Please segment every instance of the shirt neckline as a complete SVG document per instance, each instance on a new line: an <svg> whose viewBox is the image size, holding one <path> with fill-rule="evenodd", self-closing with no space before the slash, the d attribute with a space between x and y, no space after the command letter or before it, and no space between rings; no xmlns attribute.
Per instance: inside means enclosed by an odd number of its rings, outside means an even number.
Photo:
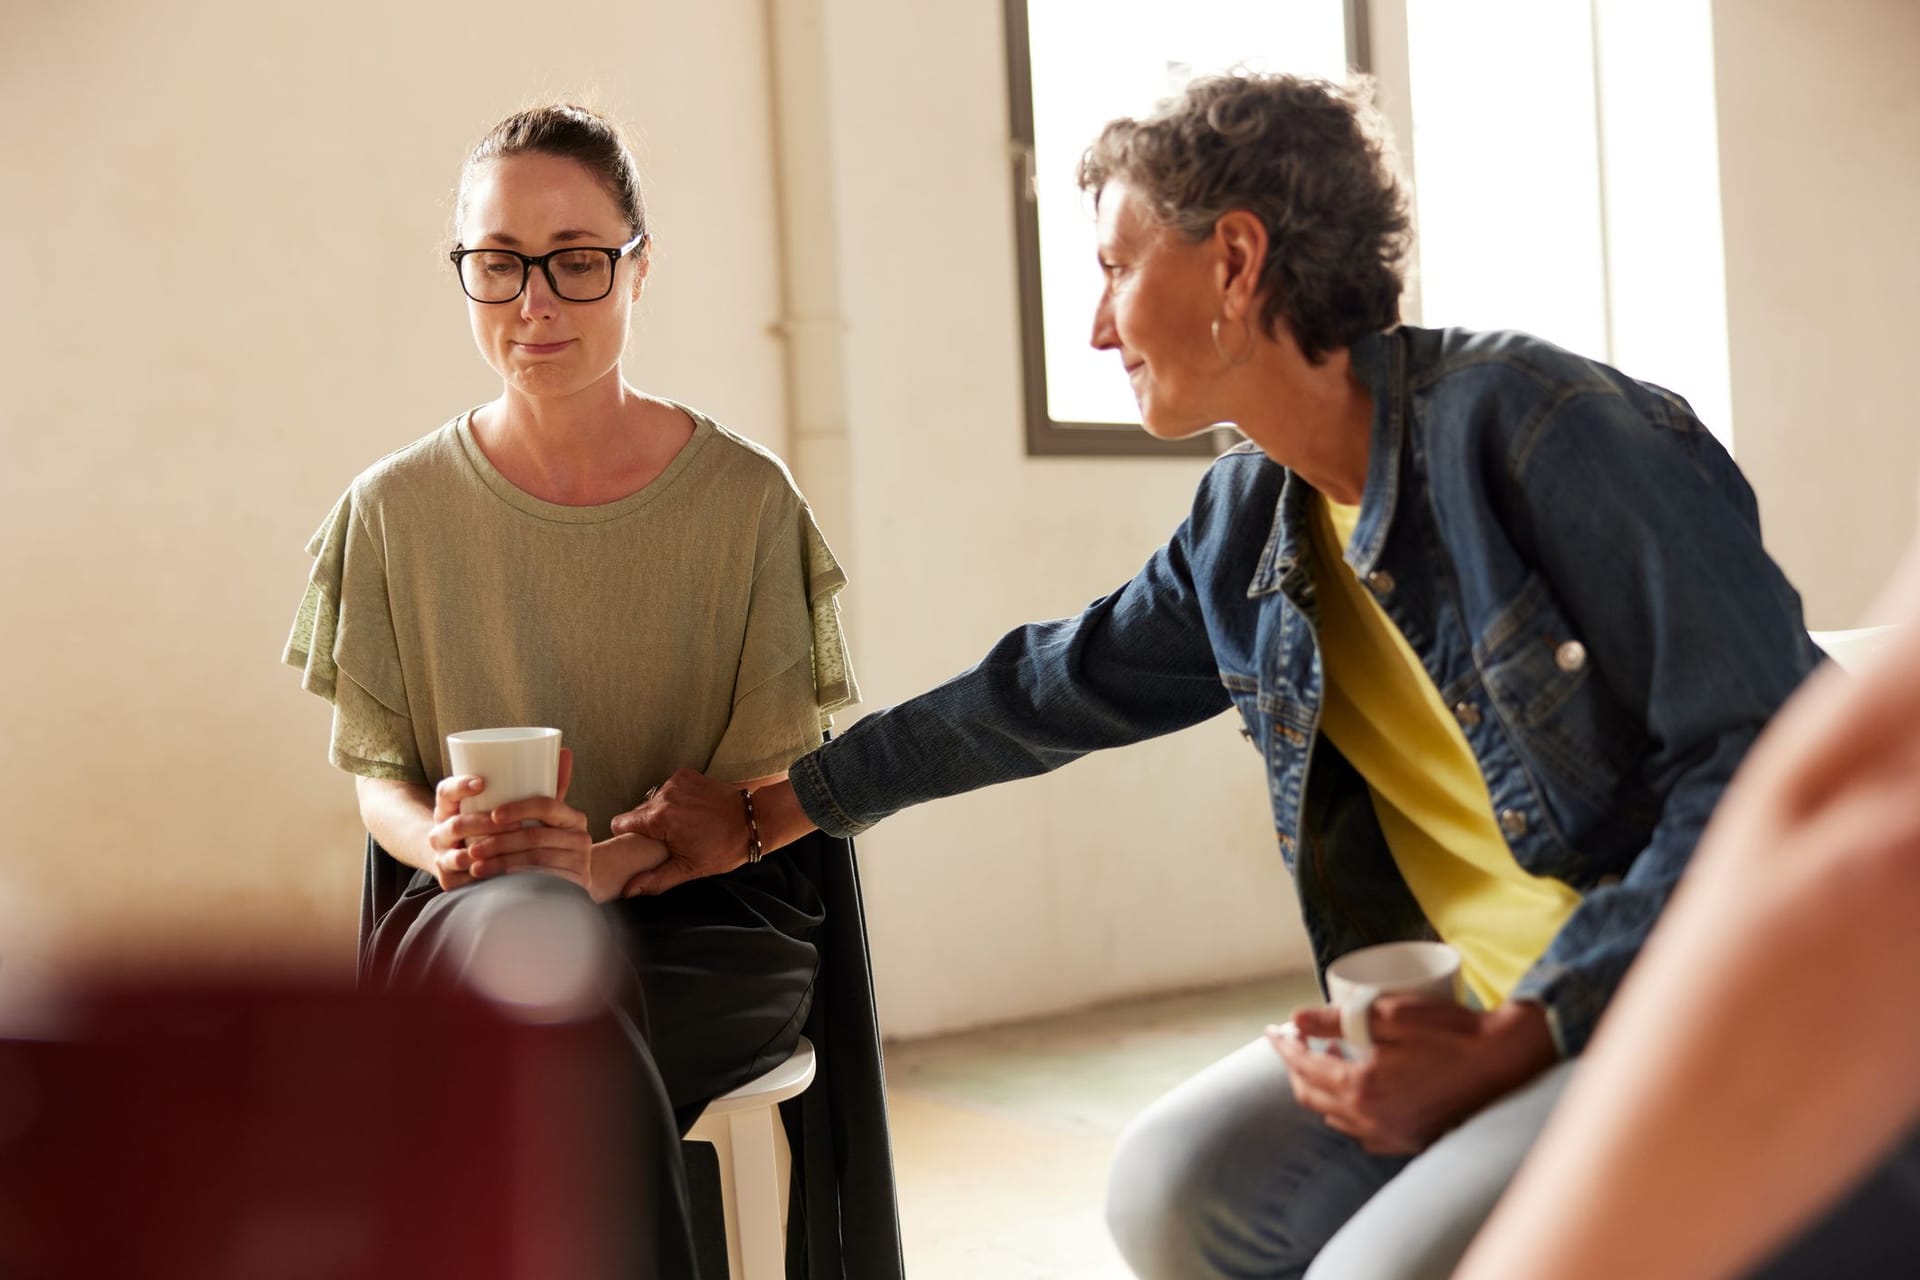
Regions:
<svg viewBox="0 0 1920 1280"><path fill-rule="evenodd" d="M490 462L472 433L471 418L477 407L468 409L453 421L453 431L465 458L479 480L499 499L521 513L549 522L568 524L597 524L625 517L647 506L669 490L692 465L697 456L718 431L714 423L703 414L673 400L663 400L687 416L694 423L694 432L661 473L632 493L608 503L583 506L557 504L538 497L515 485Z"/></svg>

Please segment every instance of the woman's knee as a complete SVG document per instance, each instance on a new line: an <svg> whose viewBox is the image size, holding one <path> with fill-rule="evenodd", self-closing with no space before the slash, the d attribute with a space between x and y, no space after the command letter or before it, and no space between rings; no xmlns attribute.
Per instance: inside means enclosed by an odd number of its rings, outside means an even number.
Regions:
<svg viewBox="0 0 1920 1280"><path fill-rule="evenodd" d="M1213 1135L1200 1135L1144 1115L1126 1131L1116 1148L1107 1186L1106 1217L1109 1233L1130 1267L1143 1280L1167 1280L1215 1275L1204 1260L1213 1252L1210 1227L1221 1215L1215 1202L1226 1193L1218 1164L1210 1158Z"/></svg>
<svg viewBox="0 0 1920 1280"><path fill-rule="evenodd" d="M1446 1280L1453 1272L1529 1151L1576 1067L1567 1060L1481 1111L1441 1138L1368 1201L1327 1245L1308 1273L1309 1280Z"/></svg>
<svg viewBox="0 0 1920 1280"><path fill-rule="evenodd" d="M1265 1043L1257 1043L1222 1061L1154 1103L1131 1124L1118 1142L1108 1183L1106 1214L1110 1233L1129 1266L1144 1280L1215 1280L1222 1277L1297 1277L1338 1221L1319 1224L1311 1196L1295 1198L1288 1189L1291 1182L1305 1179L1318 1156L1312 1148L1319 1140L1293 1103L1284 1070Z"/></svg>
<svg viewBox="0 0 1920 1280"><path fill-rule="evenodd" d="M416 981L454 983L501 1002L546 1017L578 1016L604 1003L617 972L618 949L602 913L583 888L559 877L533 873L508 875L462 887L441 896L411 930L396 961L396 977L404 973Z"/></svg>

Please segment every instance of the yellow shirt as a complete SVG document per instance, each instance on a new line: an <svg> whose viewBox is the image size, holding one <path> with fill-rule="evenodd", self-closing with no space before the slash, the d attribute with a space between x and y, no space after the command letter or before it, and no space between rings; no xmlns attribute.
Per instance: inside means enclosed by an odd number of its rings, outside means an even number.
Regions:
<svg viewBox="0 0 1920 1280"><path fill-rule="evenodd" d="M1498 828L1486 785L1461 729L1411 646L1342 558L1361 509L1320 499L1313 503L1312 535L1318 565L1319 636L1325 681L1321 729L1368 782L1376 813L1396 864L1419 905L1442 939L1461 953L1465 983L1485 1008L1498 1005L1543 952L1580 900L1576 892L1559 880L1531 875L1515 861Z"/></svg>

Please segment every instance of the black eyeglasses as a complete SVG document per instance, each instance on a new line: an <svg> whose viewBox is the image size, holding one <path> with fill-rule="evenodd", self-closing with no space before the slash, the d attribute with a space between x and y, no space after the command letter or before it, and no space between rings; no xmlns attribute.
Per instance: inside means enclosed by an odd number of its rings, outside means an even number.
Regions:
<svg viewBox="0 0 1920 1280"><path fill-rule="evenodd" d="M459 249L449 253L467 297L487 305L511 302L522 294L532 269L539 266L556 297L569 302L596 302L612 291L616 264L650 239L644 231L618 248L594 247L567 247L534 257L503 249Z"/></svg>

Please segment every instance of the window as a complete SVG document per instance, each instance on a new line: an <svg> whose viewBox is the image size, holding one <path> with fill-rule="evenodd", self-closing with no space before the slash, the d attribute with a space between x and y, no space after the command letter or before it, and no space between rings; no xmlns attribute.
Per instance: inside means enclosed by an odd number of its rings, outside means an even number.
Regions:
<svg viewBox="0 0 1920 1280"><path fill-rule="evenodd" d="M1341 79L1350 67L1373 71L1410 185L1417 237L1402 314L1413 324L1523 329L1682 393L1721 440L1732 442L1709 0L1478 0L1469 6L1437 0L1007 0L1016 221L1028 455L1169 455L1217 453L1217 438L1162 443L1145 434L1113 356L1087 343L1099 286L1091 203L1074 183L1079 154L1109 118L1144 113L1195 76L1240 65Z"/></svg>
<svg viewBox="0 0 1920 1280"><path fill-rule="evenodd" d="M1105 123L1116 116L1144 114L1193 78L1240 64L1338 79L1366 61L1359 0L1007 0L1015 202L1029 455L1213 455L1222 446L1211 434L1173 443L1156 440L1140 428L1136 406L1114 355L1089 346L1092 318L1101 286L1090 198L1075 183L1079 156Z"/></svg>
<svg viewBox="0 0 1920 1280"><path fill-rule="evenodd" d="M1417 231L1415 268L1402 312L1424 325L1524 330L1685 395L1705 425L1730 446L1732 435L1709 0L1479 0L1468 6L1429 0L1374 0L1376 48L1385 64L1404 60L1408 108L1395 122L1403 157L1409 152ZM1381 97L1392 98L1396 87L1382 70Z"/></svg>
<svg viewBox="0 0 1920 1280"><path fill-rule="evenodd" d="M1406 10L1419 294L1422 323L1482 329L1521 329L1584 354L1606 358L1608 342L1596 95L1590 21L1585 4L1550 0L1479 0L1469 7L1408 0Z"/></svg>

